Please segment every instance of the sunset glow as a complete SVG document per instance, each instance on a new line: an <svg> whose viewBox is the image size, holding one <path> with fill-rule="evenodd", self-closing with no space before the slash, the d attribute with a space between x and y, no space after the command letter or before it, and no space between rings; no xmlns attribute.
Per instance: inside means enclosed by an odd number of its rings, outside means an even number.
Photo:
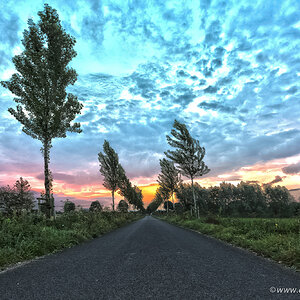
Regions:
<svg viewBox="0 0 300 300"><path fill-rule="evenodd" d="M137 1L134 5L126 1L111 1L51 0L46 1L57 10L65 30L76 38L77 57L70 63L78 73L77 83L67 89L77 96L84 108L75 121L81 123L82 134L68 133L66 139L55 139L51 151L50 168L54 177L53 190L58 204L68 198L84 206L96 199L109 207L111 203L111 193L102 186L103 179L99 172L98 154L106 138L119 155L119 159L132 183L142 188L145 206L153 199L157 186L157 177L160 171L159 161L169 147L165 135L170 133L175 118L186 124L192 135L206 148L205 162L212 171L197 181L205 188L225 181L235 184L244 181L285 186L289 189L300 189L300 140L299 35L300 1L294 1L224 1ZM40 151L41 143L22 132L20 124L7 111L9 107L15 107L12 94L0 85L0 186L12 184L21 176L28 180L33 190L38 194L44 189L43 161ZM15 1L8 0L5 5L0 5L3 16L0 25L3 33L0 37L0 80L7 80L15 71L11 58L22 51L22 33L27 27L27 19L31 16L37 21L37 12L43 9L43 1L29 0L15 5ZM116 195L117 202L122 198Z"/></svg>

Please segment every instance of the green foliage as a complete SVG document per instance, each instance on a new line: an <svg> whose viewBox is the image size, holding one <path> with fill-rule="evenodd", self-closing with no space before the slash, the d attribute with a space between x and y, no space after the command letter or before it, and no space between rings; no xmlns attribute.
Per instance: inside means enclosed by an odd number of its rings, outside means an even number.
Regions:
<svg viewBox="0 0 300 300"><path fill-rule="evenodd" d="M282 216L286 217L290 215L292 211L291 212L291 208L290 203L291 203L293 199L289 192L285 187L277 186L276 187L266 186L265 190L266 200L269 205L270 210L274 216Z"/></svg>
<svg viewBox="0 0 300 300"><path fill-rule="evenodd" d="M175 203L174 206L175 212L178 214L183 214L184 210L184 209L181 203Z"/></svg>
<svg viewBox="0 0 300 300"><path fill-rule="evenodd" d="M176 216L165 216L164 219L172 223L208 234L233 244L239 246L249 249L259 254L281 262L300 270L300 245L299 241L300 231L300 218L281 219L251 218L220 218L212 216L200 219L190 218L178 215Z"/></svg>
<svg viewBox="0 0 300 300"><path fill-rule="evenodd" d="M41 141L43 146L42 150L44 158L45 192L47 206L52 207L53 214L53 206L50 200L52 182L51 173L48 166L50 159L50 151L52 139L57 137L62 138L66 137L66 132L81 132L80 123L71 123L80 112L83 107L75 95L66 92L67 86L76 82L77 75L75 70L67 66L76 55L74 48L75 43L75 39L66 33L62 27L56 10L45 4L44 9L38 13L40 20L37 25L31 18L28 22L28 30L24 30L22 43L25 50L20 55L16 55L13 60L17 73L13 74L10 80L1 82L2 86L6 88L15 95L14 101L17 103L16 109L10 107L8 111L23 125L22 130L33 138Z"/></svg>
<svg viewBox="0 0 300 300"><path fill-rule="evenodd" d="M20 215L22 211L30 212L34 205L34 198L33 194L30 189L30 185L27 180L25 180L21 177L16 182L13 187L8 186L0 187L0 207L5 214L11 215L14 213Z"/></svg>
<svg viewBox="0 0 300 300"><path fill-rule="evenodd" d="M6 186L0 187L0 205L1 211L5 213L6 214L11 215L13 212L16 200L16 193L14 189L8 185Z"/></svg>
<svg viewBox="0 0 300 300"><path fill-rule="evenodd" d="M19 212L23 209L30 212L34 205L33 202L34 202L34 198L30 185L27 180L24 180L21 176L20 179L16 181L14 187L16 191L17 197L17 201L15 205L16 210Z"/></svg>
<svg viewBox="0 0 300 300"><path fill-rule="evenodd" d="M179 201L184 208L185 210L189 210L190 208L193 204L193 195L192 191L189 187L190 185L186 183L181 183L177 189L176 192L176 196ZM196 188L198 184L196 184L198 183L194 184L194 188Z"/></svg>
<svg viewBox="0 0 300 300"><path fill-rule="evenodd" d="M124 200L120 200L119 204L118 205L118 210L121 212L128 212L128 207L129 207L128 203Z"/></svg>
<svg viewBox="0 0 300 300"><path fill-rule="evenodd" d="M291 215L300 217L300 202L291 202L290 205L290 211Z"/></svg>
<svg viewBox="0 0 300 300"><path fill-rule="evenodd" d="M176 149L173 151L169 150L164 154L174 162L182 175L190 178L192 183L193 201L195 212L197 204L196 199L194 194L193 183L194 178L205 175L210 171L204 162L203 159L205 155L205 148L200 146L199 140L193 139L185 125L175 120L171 132L172 137L168 135L166 136L168 144L172 147Z"/></svg>
<svg viewBox="0 0 300 300"><path fill-rule="evenodd" d="M98 200L94 201L93 201L90 206L89 210L92 212L101 212L102 210L102 206Z"/></svg>
<svg viewBox="0 0 300 300"><path fill-rule="evenodd" d="M108 141L105 140L103 146L103 152L105 153L99 152L98 157L98 158L100 165L100 173L104 176L104 180L103 184L105 188L106 188L112 192L112 206L113 210L115 210L114 199L114 194L117 190L121 181L121 179L124 173L124 170L120 164L119 161L118 155L110 145Z"/></svg>
<svg viewBox="0 0 300 300"><path fill-rule="evenodd" d="M166 137L168 142L170 146L177 149L174 151L169 150L164 154L175 163L183 176L189 177L191 179L207 174L210 171L203 161L205 154L205 148L200 146L199 141L191 137L191 136L185 125L175 120L171 132L172 137L168 135Z"/></svg>
<svg viewBox="0 0 300 300"><path fill-rule="evenodd" d="M236 186L226 183L221 183L220 186L216 186L208 188L203 188L197 183L194 184L194 193L201 215L211 214L225 216L233 216L237 217L241 216L250 217L264 217L268 216L273 217L281 217L298 216L300 211L298 203L294 202L292 197L286 188L278 186L275 187L267 186L263 189L257 184L253 184L242 182ZM192 203L193 196L192 187L190 184L180 184L176 192L177 198L184 208L186 210L190 210Z"/></svg>
<svg viewBox="0 0 300 300"><path fill-rule="evenodd" d="M161 170L161 174L158 175L158 182L160 187L164 190L171 195L173 204L174 207L174 199L173 195L177 188L181 180L179 173L179 170L176 169L174 163L165 159L161 159L160 162Z"/></svg>
<svg viewBox="0 0 300 300"><path fill-rule="evenodd" d="M134 193L132 185L130 181L127 177L124 171L120 181L119 184L119 189L118 193L127 200L130 204L135 205L133 204L134 200Z"/></svg>
<svg viewBox="0 0 300 300"><path fill-rule="evenodd" d="M170 191L167 189L161 186L159 186L159 187L156 191L154 199L151 202L148 206L147 208L147 212L150 213L155 212L161 204L168 200L170 197ZM168 207L167 208L168 210Z"/></svg>
<svg viewBox="0 0 300 300"><path fill-rule="evenodd" d="M126 199L129 204L133 205L133 206L141 211L144 211L144 207L142 191L136 186L132 186L131 182L130 181L127 177L124 170L122 175L118 186L119 190L119 194Z"/></svg>
<svg viewBox="0 0 300 300"><path fill-rule="evenodd" d="M170 201L165 201L164 204L164 209L168 211L169 210L173 210L173 203Z"/></svg>
<svg viewBox="0 0 300 300"><path fill-rule="evenodd" d="M136 208L143 212L144 212L144 206L143 199L142 190L140 189L136 186L134 186L133 189L133 203Z"/></svg>
<svg viewBox="0 0 300 300"><path fill-rule="evenodd" d="M79 211L71 211L70 213L58 215L55 220L46 219L45 217L33 214L23 215L18 217L16 216L9 218L0 215L0 269L7 265L57 251L80 243L84 241L103 234L141 217L141 215L132 213L118 213L106 212L98 213Z"/></svg>
<svg viewBox="0 0 300 300"><path fill-rule="evenodd" d="M152 213L156 211L158 208L164 201L163 197L159 191L159 189L157 189L156 192L154 199L150 202L146 210L147 210L148 213Z"/></svg>
<svg viewBox="0 0 300 300"><path fill-rule="evenodd" d="M64 208L62 209L64 209L64 213L68 213L74 211L75 211L75 203L72 202L67 200L64 204Z"/></svg>

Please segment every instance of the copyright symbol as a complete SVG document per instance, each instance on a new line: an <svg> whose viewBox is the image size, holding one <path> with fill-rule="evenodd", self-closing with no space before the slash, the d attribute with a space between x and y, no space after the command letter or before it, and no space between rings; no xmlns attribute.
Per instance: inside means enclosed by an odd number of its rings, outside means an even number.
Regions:
<svg viewBox="0 0 300 300"><path fill-rule="evenodd" d="M270 287L270 289L269 289L271 293L275 293L276 292L276 288L274 287Z"/></svg>

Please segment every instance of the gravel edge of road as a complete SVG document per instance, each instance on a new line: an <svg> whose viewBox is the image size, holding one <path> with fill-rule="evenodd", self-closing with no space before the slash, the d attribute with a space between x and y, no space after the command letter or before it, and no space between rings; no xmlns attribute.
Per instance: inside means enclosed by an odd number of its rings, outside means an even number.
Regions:
<svg viewBox="0 0 300 300"><path fill-rule="evenodd" d="M261 255L254 251L250 249L244 248L236 245L215 237L201 232L187 227L181 226L175 223L173 223L169 221L158 218L160 217L152 216L155 218L159 220L175 226L179 228L185 229L196 233L201 235L209 239L211 239L220 243L224 245L230 246L245 252L249 254L255 255L256 257L274 265L281 268L284 271L290 271L296 274L300 275L300 268L299 270L284 264L278 262L266 256Z"/></svg>

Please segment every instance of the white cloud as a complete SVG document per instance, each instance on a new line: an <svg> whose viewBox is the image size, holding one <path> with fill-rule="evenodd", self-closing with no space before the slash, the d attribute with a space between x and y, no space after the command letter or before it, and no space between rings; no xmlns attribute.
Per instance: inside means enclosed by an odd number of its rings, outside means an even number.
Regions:
<svg viewBox="0 0 300 300"><path fill-rule="evenodd" d="M76 36L78 55L71 64L79 73L78 81L70 89L85 106L79 119L85 129L81 135L71 135L55 144L53 165L82 169L83 165L97 168L93 163L100 146L105 138L113 141L120 151L129 154L123 156L124 162L135 176L152 176L157 170L149 165L168 147L164 135L169 132L175 117L187 123L194 135L205 144L210 168L225 173L234 168L264 160L298 154L299 133L295 130L300 127L299 120L299 48L296 37L300 25L289 16L295 13L295 20L299 15L299 5L292 1L280 1L275 4L261 0L252 3L246 0L233 3L226 1L185 1L179 6L173 1L148 2L139 0L130 9L126 1L106 1L92 8L92 1L53 1L61 16L68 32ZM16 43L16 37L23 31L28 13L37 16L27 5L20 8L16 6L12 10L20 20L20 25L13 33L13 48L2 48L7 58L20 52L21 43ZM0 148L13 158L18 156L8 150L18 145L8 141L15 135L15 120L0 121L0 129L5 128ZM6 81L15 71L9 66L0 75ZM41 9L43 1L30 1L35 8ZM145 153L148 163L143 163L140 153ZM13 1L7 7L6 13L10 14ZM0 108L0 114L7 110L7 105ZM1 100L8 97L2 91ZM141 165L135 167L137 157ZM66 153L71 162L65 160Z"/></svg>

